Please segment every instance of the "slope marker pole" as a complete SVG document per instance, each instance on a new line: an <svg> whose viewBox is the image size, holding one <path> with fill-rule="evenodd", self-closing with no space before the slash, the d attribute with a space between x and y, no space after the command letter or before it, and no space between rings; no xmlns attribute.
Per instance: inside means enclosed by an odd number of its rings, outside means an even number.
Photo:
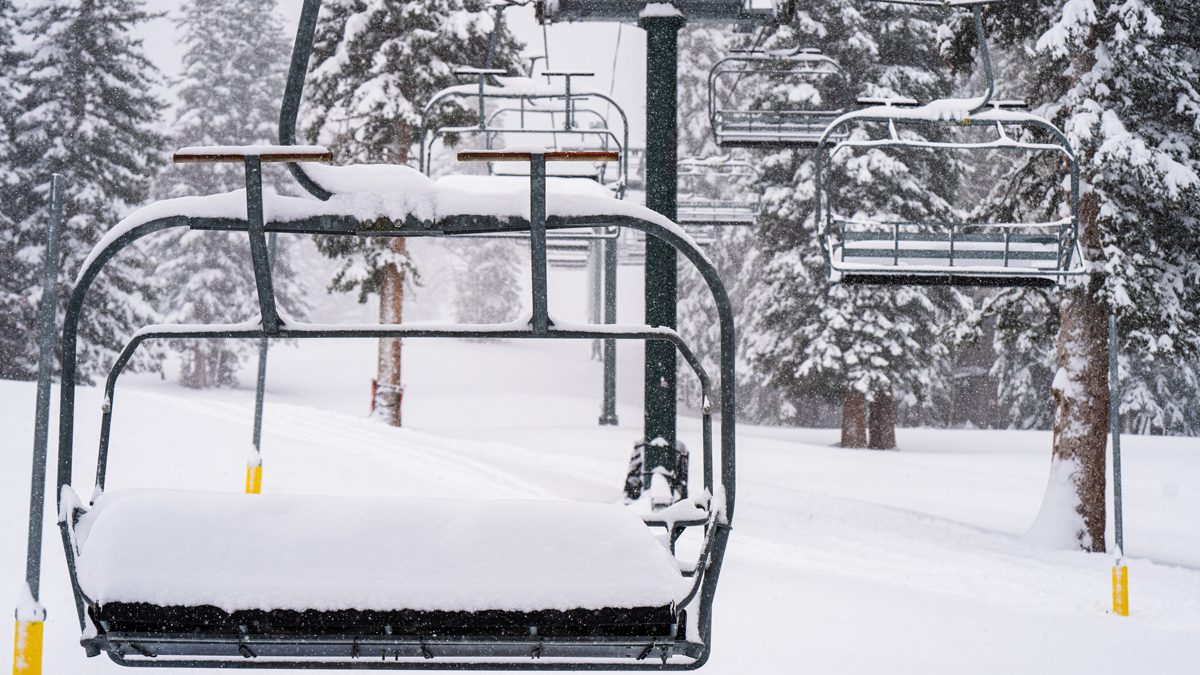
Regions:
<svg viewBox="0 0 1200 675"><path fill-rule="evenodd" d="M1112 572L1113 596L1113 612L1119 616L1129 616L1128 569L1124 562L1122 479L1120 445L1120 415L1119 410L1120 398L1119 375L1119 347L1116 318L1115 314L1110 314L1108 322L1109 344L1109 419L1112 442L1112 459L1114 506L1114 521L1117 555Z"/></svg>
<svg viewBox="0 0 1200 675"><path fill-rule="evenodd" d="M13 675L42 675L43 631L46 611L39 601L50 406L50 393L53 361L63 203L61 174L52 176L50 210L42 279L42 294L38 316L39 352L29 521L25 583L20 594L15 619Z"/></svg>

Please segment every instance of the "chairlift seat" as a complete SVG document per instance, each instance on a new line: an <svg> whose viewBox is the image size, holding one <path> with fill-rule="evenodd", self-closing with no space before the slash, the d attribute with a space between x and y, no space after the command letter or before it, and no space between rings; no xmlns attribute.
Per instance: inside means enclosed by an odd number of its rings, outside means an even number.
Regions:
<svg viewBox="0 0 1200 675"><path fill-rule="evenodd" d="M880 285L1051 286L1055 284L1055 273L1070 241L1060 232L1048 231L1063 225L1050 223L1036 231L1001 228L980 232L958 232L952 227L946 231L932 232L901 231L902 224L894 224L893 228L871 227L867 229L848 230L853 224L837 221L840 232L830 253L843 282Z"/></svg>
<svg viewBox="0 0 1200 675"><path fill-rule="evenodd" d="M618 505L544 500L475 501L440 499L251 495L132 488L106 493L73 521L78 577L98 633L83 642L107 651L115 649L134 659L204 654L252 658L323 656L347 658L414 651L453 656L453 641L500 640L497 651L528 658L541 640L606 636L671 641L679 634L674 606L687 597L692 584L660 538L633 511Z"/></svg>
<svg viewBox="0 0 1200 675"><path fill-rule="evenodd" d="M722 200L701 198L693 195L681 194L677 206L676 222L687 229L691 226L750 225L756 224L759 212L758 203L741 200Z"/></svg>
<svg viewBox="0 0 1200 675"><path fill-rule="evenodd" d="M813 147L817 145L827 127L841 115L843 111L732 110L718 110L713 115L714 135L718 146L725 148L804 147ZM837 133L832 140L841 140L847 136Z"/></svg>

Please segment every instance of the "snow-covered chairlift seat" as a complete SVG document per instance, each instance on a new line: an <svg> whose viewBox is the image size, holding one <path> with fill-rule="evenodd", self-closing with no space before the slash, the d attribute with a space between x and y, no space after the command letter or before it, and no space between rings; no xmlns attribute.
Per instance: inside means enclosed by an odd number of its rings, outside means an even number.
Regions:
<svg viewBox="0 0 1200 675"><path fill-rule="evenodd" d="M181 149L176 158L245 162L246 191L168 200L138 210L107 233L84 261L64 317L62 411L59 451L60 523L86 648L124 665L183 667L372 667L373 659L389 659L389 667L414 668L488 664L491 668L562 667L696 668L707 660L712 605L733 502L734 391L721 388L721 455L713 456L711 409L703 410L704 495L717 495L684 515L640 520L619 507L548 502L471 506L381 500L348 504L331 523L325 502L303 498L255 501L255 496L104 491L116 379L142 341L175 338L448 338L465 337L664 340L673 343L711 397L711 382L698 359L674 330L644 326L576 325L550 320L535 270L532 318L505 324L452 326L348 326L303 324L278 314L264 245L266 232L363 236L463 236L481 233L541 232L529 237L532 250L545 245L545 231L612 222L662 238L698 268L716 299L722 336L722 381L733 382L732 307L711 263L680 227L644 207L603 195L518 188L481 192L464 185L438 184L409 167L300 165L302 176L328 193L325 200L262 193L259 165L264 157L287 160L290 150L280 146ZM149 326L137 332L119 355L106 382L94 505L85 507L71 489L76 354L79 323L88 289L112 257L145 235L175 227L248 232L262 318L239 324ZM494 538L506 529L524 539L531 521L552 530L527 548L566 563L556 568L560 582L574 566L589 580L557 585L551 593L511 595L533 582L527 572L505 579L524 559L520 547L496 556L495 594L475 593L476 605L450 593L461 580L443 580L444 602L428 604L376 576L363 585L390 592L347 593L344 575L329 576L328 558L303 558L291 541L266 534L273 512L279 532L296 534L328 553L348 541L408 534L413 527L432 538L409 542L427 549L411 571L441 566L453 546L477 537L474 526L461 537L442 537L420 523L453 521L466 508ZM313 574L301 579L305 591L290 597L287 583L269 594L262 574L236 579L203 571L242 554L224 547L246 544L246 537L264 542L246 562L262 571L274 565L297 564ZM681 527L704 528L699 556L679 563L669 554ZM332 532L299 529L317 522L341 531L352 520L370 528ZM620 567L594 564L618 549L625 561ZM302 152L328 158L323 148L308 147ZM374 555L393 558L393 548Z"/></svg>
<svg viewBox="0 0 1200 675"><path fill-rule="evenodd" d="M278 655L280 635L321 642L321 650L348 652L356 639L362 658L379 658L405 647L372 645L372 638L445 633L509 638L509 650L529 656L540 638L593 635L601 626L644 638L678 635L674 607L688 598L694 585L659 538L629 508L606 504L553 501L481 501L399 498L352 498L125 489L105 494L70 523L79 585L89 602L89 615L108 640L139 656L167 657L194 652L200 642L188 644L186 633L200 632L226 638L208 641L205 649L235 657L247 652L265 660ZM418 639L406 647L419 656L422 649L448 654L442 646L422 646Z"/></svg>
<svg viewBox="0 0 1200 675"><path fill-rule="evenodd" d="M526 188L485 193L437 183L406 166L320 166L296 156L295 128L321 1L304 0L281 114L279 147L231 148L225 160L245 163L246 191L168 200L137 210L107 233L82 263L63 318L57 487L61 531L85 648L91 656L104 653L121 665L177 667L479 669L695 669L710 656L713 602L733 515L735 488L736 382L732 304L712 263L679 225L645 207L606 196L547 190L543 174L547 160L587 159L575 153L525 153L532 175ZM597 535L590 548L600 560L608 555L603 546L618 540L635 561L609 585L562 601L532 602L517 609L456 610L398 607L385 609L263 608L228 611L214 605L168 605L176 580L143 599L131 592L125 601L98 602L87 593L106 594L105 576L130 560L105 556L105 528L135 541L137 520L173 514L186 532L185 516L210 517L196 496L104 492L117 379L143 341L178 339L476 338L663 341L671 343L698 379L705 394L698 465L704 481L691 491L704 497L652 514L642 526L612 506L554 504L580 533L547 534L578 558L581 551L571 543ZM280 315L275 299L265 236L271 232L369 237L460 236L527 233L533 265L532 310L526 320L486 325L311 325ZM174 227L247 233L260 313L256 320L233 324L148 326L136 332L117 357L105 383L93 507L80 503L73 489L75 398L79 331L88 292L108 261L142 238ZM675 331L665 327L576 324L552 320L547 309L545 254L547 231L611 225L644 233L671 246L701 274L715 302L720 339L720 392L700 360ZM269 158L284 160L310 199L263 193L260 165ZM670 555L682 527L702 528L701 544L688 563L673 563ZM227 522L239 520L241 506L273 508L274 501L225 503L226 495L214 498ZM298 522L317 517L306 497L285 508ZM374 508L395 514L406 509L391 502L354 506L372 523ZM228 587L183 601L216 602L246 587ZM162 552L185 560L190 544L158 528L179 550ZM337 596L344 580L324 579L309 586ZM141 629L136 637L116 629L115 619ZM411 545L440 546L437 536ZM548 503L514 508L550 511ZM509 604L503 597L489 596L496 608ZM443 518L460 507L441 504ZM386 527L420 527L419 522L392 525ZM635 536L630 525L648 528ZM413 632L396 633L400 623ZM201 160L206 150L190 149Z"/></svg>

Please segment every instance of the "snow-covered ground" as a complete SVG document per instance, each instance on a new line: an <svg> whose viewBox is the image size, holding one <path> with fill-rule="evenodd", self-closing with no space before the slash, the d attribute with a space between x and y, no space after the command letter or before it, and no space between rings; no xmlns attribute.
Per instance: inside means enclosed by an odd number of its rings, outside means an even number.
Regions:
<svg viewBox="0 0 1200 675"><path fill-rule="evenodd" d="M1110 615L1110 556L1038 548L1020 539L1038 511L1047 478L1049 434L1037 432L901 429L897 452L841 450L836 431L745 427L739 428L739 507L716 605L711 673L1085 673L1108 672L1195 673L1200 659L1200 441L1193 438L1125 437L1125 521L1133 616ZM282 345L271 351L264 437L264 492L297 494L441 496L476 499L553 497L608 502L619 500L626 460L640 429L640 349L621 345L619 427L598 427L600 369L587 343L407 341L405 348L405 429L393 429L366 419L367 385L374 363L374 343L348 340ZM241 491L253 409L252 389L193 392L151 374L124 379L117 395L109 485ZM0 605L15 606L23 569L34 387L30 383L0 382L0 580ZM110 672L118 668L103 658L85 660L78 638L57 528L48 522L43 598L50 611L46 636L46 673ZM99 417L99 392L81 390L76 488L88 495ZM578 321L584 271L553 271L552 310ZM638 268L623 268L621 319L637 320ZM698 448L698 421L684 420L683 437ZM11 654L11 631L0 631L0 654ZM343 318L369 318L369 308L351 308Z"/></svg>

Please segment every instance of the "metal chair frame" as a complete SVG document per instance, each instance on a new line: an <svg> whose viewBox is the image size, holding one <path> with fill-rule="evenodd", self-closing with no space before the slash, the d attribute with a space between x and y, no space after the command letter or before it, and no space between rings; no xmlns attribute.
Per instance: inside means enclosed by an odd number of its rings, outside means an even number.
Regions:
<svg viewBox="0 0 1200 675"><path fill-rule="evenodd" d="M733 507L734 380L732 308L714 267L685 237L661 225L627 216L546 217L544 158L534 152L531 219L452 215L432 223L410 218L403 222L361 221L351 216L316 216L281 222L264 220L259 156L246 155L247 219L167 216L139 224L97 246L81 270L67 306L61 343L63 378L59 439L58 488L62 535L86 649L95 654L103 651L123 666L215 667L375 668L365 655L385 653L387 667L413 668L482 667L484 662L459 658L485 657L488 669L612 669L646 667L669 670L698 668L707 657L713 595ZM684 611L697 601L700 642L676 636L592 636L511 638L507 637L429 635L361 638L347 635L208 634L191 631L181 634L110 631L91 620L103 610L81 589L75 570L78 548L74 527L84 508L72 502L72 483L78 330L89 288L107 263L131 244L150 234L172 228L247 232L259 301L260 320L256 323L197 326L149 326L137 332L122 350L106 381L94 494L101 494L106 481L111 423L118 377L139 346L147 340L185 337L219 339L252 338L406 338L613 339L664 340L674 345L699 380L706 400L712 400L712 382L703 365L673 329L612 326L556 329L546 310L546 231L593 225L599 217L664 240L698 268L716 301L721 329L721 483L715 483L711 406L702 410L703 484L707 494L719 496L703 521L671 524L670 528L704 526L704 544L693 572L693 591L675 608L677 623L682 626ZM509 325L428 328L413 326L345 327L296 323L278 315L269 263L265 253L267 233L402 237L415 236L455 236L528 231L534 265L533 313L528 329ZM537 658L562 658L568 661L539 662ZM692 660L670 661L675 654ZM664 525L650 518L649 526Z"/></svg>
<svg viewBox="0 0 1200 675"><path fill-rule="evenodd" d="M617 179L612 185L619 198L623 195L628 176L629 123L625 112L615 100L603 93L573 88L572 80L592 73L569 71L551 71L541 74L549 78L563 78L562 93L531 93L511 90L488 83L489 78L507 74L501 69L458 69L455 74L477 77L476 87L453 86L436 93L424 107L418 137L420 141L420 169L427 174L430 170L434 143L448 135L473 135L483 138L485 149L497 149L496 142L505 137L549 136L556 139L560 135L575 135L582 139L595 139L597 143L573 149L615 150L620 153ZM431 128L430 121L440 106L455 100L475 103L461 107L476 109L478 121L477 125ZM621 129L613 129L609 123L609 117L590 105L580 106L581 102L598 104L617 113ZM587 127L579 125L580 117L591 118L602 123L600 127ZM516 113L518 127L510 127L497 124L505 118ZM488 113L489 103L505 103ZM563 118L560 126L555 121L558 116ZM549 124L542 123L547 117L551 120ZM602 173L597 177L604 183Z"/></svg>
<svg viewBox="0 0 1200 675"><path fill-rule="evenodd" d="M724 108L721 104L723 80L734 79L728 93L735 94L742 82L748 78L779 76L817 84L833 81L833 93L845 103L849 103L849 82L844 71L837 62L816 50L797 48L792 50L735 52L717 61L710 70L708 78L708 111L712 133L719 147L810 147L815 145L825 128L845 111L845 105L827 108L781 109Z"/></svg>
<svg viewBox="0 0 1200 675"><path fill-rule="evenodd" d="M831 124L817 146L815 175L817 194L815 214L831 279L845 283L896 285L1027 286L1053 286L1066 277L1082 274L1082 258L1078 244L1080 175L1077 160L1066 136L1046 120L1030 113L1010 109L1011 102L990 102L987 110L954 119L940 119L935 110L884 105L847 113ZM832 158L840 151L855 148L912 148L932 150L999 151L1060 154L1069 171L1070 189L1065 198L1069 214L1055 221L1032 223L944 222L903 222L887 219L852 219L837 213L832 181ZM930 141L904 136L900 130L905 129L969 127L995 130L995 136L988 141L965 142ZM851 134L854 128L875 122L887 125L887 137L868 138ZM1039 132L1049 137L1046 143L1017 139L1013 132ZM926 265L906 264L915 259L947 262ZM1020 261L1043 262L1043 266L1013 266ZM1054 247L1054 251L1023 250L1029 247ZM997 263L989 266L971 265L980 261ZM849 138L835 143L830 140L839 135Z"/></svg>
<svg viewBox="0 0 1200 675"><path fill-rule="evenodd" d="M118 665L180 667L526 670L689 670L701 667L710 655L712 606L734 511L736 414L733 308L712 262L677 229L652 220L607 214L565 217L546 214L546 161L581 158L568 152L524 153L530 164L530 217L458 215L427 222L410 215L402 221L327 215L268 221L264 215L261 162L286 161L298 182L318 200L333 197L299 162L329 159L323 151L266 153L245 147L232 155L226 150L194 154L192 161L242 161L246 172L246 218L168 215L128 226L101 241L85 261L67 303L62 331L57 490L61 533L85 649L91 656L104 652ZM673 542L680 528L703 527L703 543L696 564L683 574L694 579L690 594L670 609L669 633L635 634L613 630L609 624L550 626L560 632L490 633L489 624L471 624L472 613L464 613L462 628L423 634L394 635L383 626L369 636L315 631L272 634L270 626L252 635L206 632L203 616L183 614L192 625L135 632L112 631L91 619L103 611L82 591L77 574L75 525L83 510L72 489L79 328L89 289L110 260L142 238L170 228L247 232L258 301L258 323L196 326L149 326L136 333L122 351L107 378L95 483L97 496L105 485L115 385L120 374L142 341L167 337L295 339L408 337L417 338L496 337L514 339L577 339L665 341L673 345L701 382L705 394L701 432L706 518L670 524L647 517L647 526L667 528ZM267 247L268 233L385 237L490 235L528 233L532 266L532 315L527 327L470 325L436 328L398 325L371 327L304 324L287 319L278 313ZM556 327L547 310L546 232L597 226L598 222L647 233L672 247L699 271L715 301L720 335L720 456L713 456L712 383L702 364L673 329L643 326ZM283 145L295 145L295 128L321 0L305 0L281 112L280 134ZM532 615L521 626L536 627L541 619Z"/></svg>
<svg viewBox="0 0 1200 675"><path fill-rule="evenodd" d="M713 199L700 195L696 189L698 182L707 175L718 175L736 182L758 179L760 172L750 162L725 157L689 158L677 162L679 181L682 187L678 194L676 222L685 227L696 226L754 225L761 208L761 195L756 195L751 199Z"/></svg>

